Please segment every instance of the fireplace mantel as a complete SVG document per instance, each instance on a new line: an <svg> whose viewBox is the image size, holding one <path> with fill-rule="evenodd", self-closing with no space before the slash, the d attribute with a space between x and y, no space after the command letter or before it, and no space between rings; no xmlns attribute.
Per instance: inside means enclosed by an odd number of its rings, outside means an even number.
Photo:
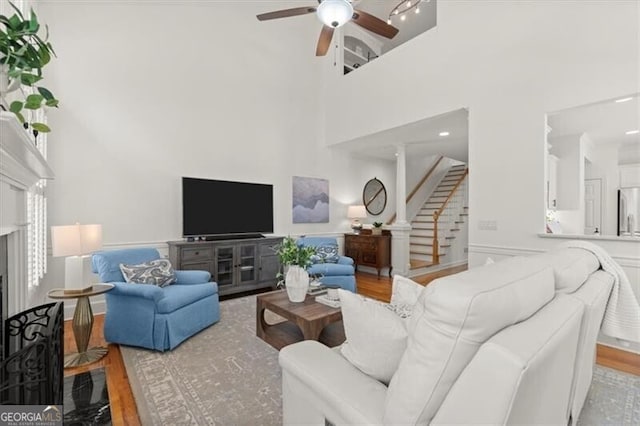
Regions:
<svg viewBox="0 0 640 426"><path fill-rule="evenodd" d="M26 131L12 113L0 111L0 235L7 235L7 251L8 279L6 285L8 292L8 314L12 315L27 308L29 268L27 230L28 226L27 211L27 191L31 188L41 179L53 179L54 173Z"/></svg>
<svg viewBox="0 0 640 426"><path fill-rule="evenodd" d="M54 179L54 173L29 136L27 132L12 113L0 111L0 133L1 137L0 150L0 178L8 183L21 189L27 189L36 183L41 179Z"/></svg>

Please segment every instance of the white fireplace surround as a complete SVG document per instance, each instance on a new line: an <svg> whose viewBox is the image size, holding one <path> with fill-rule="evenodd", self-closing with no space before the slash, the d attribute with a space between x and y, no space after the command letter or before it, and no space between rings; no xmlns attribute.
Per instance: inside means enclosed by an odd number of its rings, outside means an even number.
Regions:
<svg viewBox="0 0 640 426"><path fill-rule="evenodd" d="M54 179L54 173L25 130L13 114L0 110L0 235L7 235L8 253L8 315L12 315L26 308L28 294L27 217L27 191L34 185L42 179Z"/></svg>

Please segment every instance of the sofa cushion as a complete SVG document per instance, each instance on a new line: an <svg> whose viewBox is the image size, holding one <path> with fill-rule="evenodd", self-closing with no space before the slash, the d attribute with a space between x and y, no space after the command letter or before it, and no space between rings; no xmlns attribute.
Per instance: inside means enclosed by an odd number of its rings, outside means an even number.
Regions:
<svg viewBox="0 0 640 426"><path fill-rule="evenodd" d="M203 284L177 285L173 285L163 288L164 295L162 299L157 302L157 309L158 313L171 313L185 306L212 295L215 294L215 288L213 283L205 283Z"/></svg>
<svg viewBox="0 0 640 426"><path fill-rule="evenodd" d="M161 258L158 252L155 248L135 248L133 249L127 249L107 251L100 251L93 254L92 259L92 268L93 272L98 274L102 282L126 282L120 270L120 264L137 264Z"/></svg>
<svg viewBox="0 0 640 426"><path fill-rule="evenodd" d="M407 330L406 324L411 315L420 291L424 290L423 286L409 279L396 275L394 278L392 292L394 296L389 304L366 298L344 290L339 290L346 341L341 347L341 354L361 371L381 382L388 384L396 370L402 356L406 348Z"/></svg>
<svg viewBox="0 0 640 426"><path fill-rule="evenodd" d="M587 279L589 275L600 268L600 263L594 254L586 250L578 248L559 248L540 255L541 259L546 259L553 267L555 278L555 287L558 292L567 293L572 293L578 289Z"/></svg>
<svg viewBox="0 0 640 426"><path fill-rule="evenodd" d="M350 265L330 263L318 263L314 264L307 268L308 273L311 275L335 276L354 275L355 273L354 267Z"/></svg>
<svg viewBox="0 0 640 426"><path fill-rule="evenodd" d="M422 292L416 305L410 322L407 348L390 383L385 406L385 424L428 424L460 373L475 354L482 343L501 330L529 317L552 299L555 293L553 273L547 262L534 258L516 257L436 280Z"/></svg>
<svg viewBox="0 0 640 426"><path fill-rule="evenodd" d="M124 264L120 264L120 269L127 283L146 284L156 285L160 287L165 287L176 282L176 274L169 260L167 259L158 259L134 265Z"/></svg>

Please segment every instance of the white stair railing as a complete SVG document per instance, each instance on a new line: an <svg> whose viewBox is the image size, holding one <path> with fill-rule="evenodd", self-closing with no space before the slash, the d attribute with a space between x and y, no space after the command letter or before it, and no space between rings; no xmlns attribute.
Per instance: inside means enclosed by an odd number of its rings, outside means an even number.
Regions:
<svg viewBox="0 0 640 426"><path fill-rule="evenodd" d="M460 178L447 198L439 209L433 213L434 222L433 253L433 264L439 264L442 245L446 243L447 237L452 236L459 225L458 223L460 216L464 209L468 195L468 169L466 169L464 174Z"/></svg>

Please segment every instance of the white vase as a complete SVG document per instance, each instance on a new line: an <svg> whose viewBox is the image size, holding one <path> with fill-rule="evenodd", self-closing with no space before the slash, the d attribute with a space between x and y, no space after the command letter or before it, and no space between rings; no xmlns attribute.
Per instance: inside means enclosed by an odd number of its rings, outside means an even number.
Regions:
<svg viewBox="0 0 640 426"><path fill-rule="evenodd" d="M290 302L302 302L305 300L309 284L309 276L306 270L300 266L290 265L286 273L285 280L285 285Z"/></svg>

